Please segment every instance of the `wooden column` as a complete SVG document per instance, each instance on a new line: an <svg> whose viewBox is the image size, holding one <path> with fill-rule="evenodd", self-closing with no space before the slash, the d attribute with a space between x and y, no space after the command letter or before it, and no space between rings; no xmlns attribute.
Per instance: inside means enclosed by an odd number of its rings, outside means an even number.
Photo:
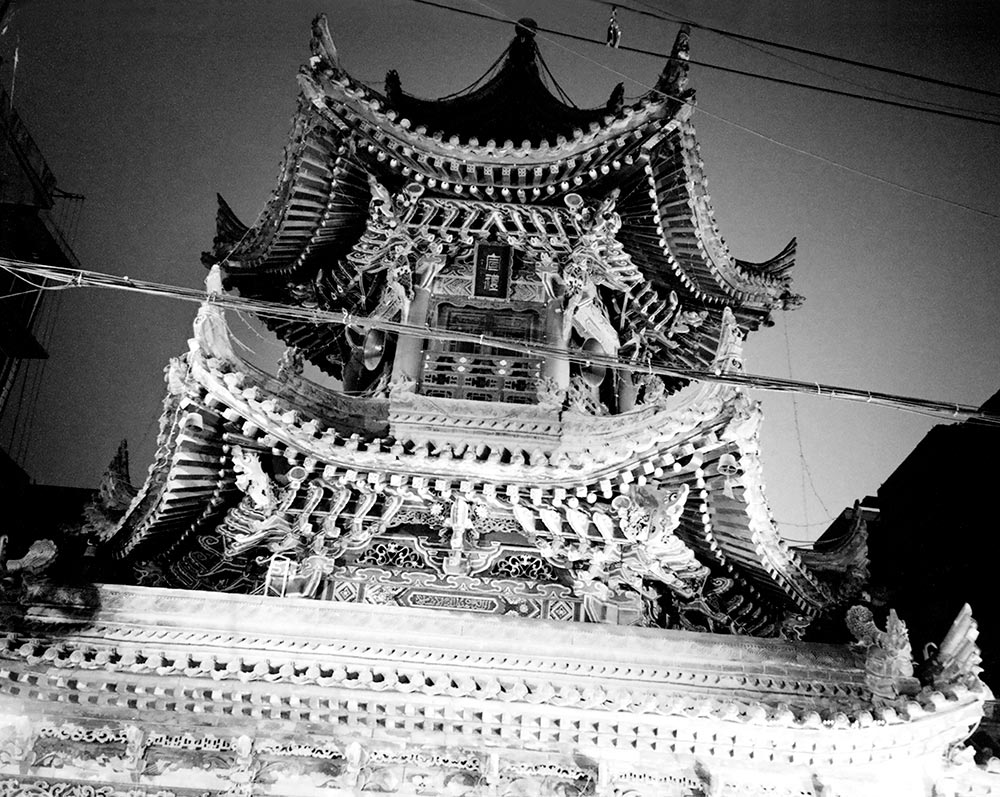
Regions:
<svg viewBox="0 0 1000 797"><path fill-rule="evenodd" d="M419 380L425 338L421 332L413 335L400 333L396 346L391 381L396 382L405 379L415 382ZM429 288L414 286L414 293L405 322L422 327L426 326L431 294Z"/></svg>
<svg viewBox="0 0 1000 797"><path fill-rule="evenodd" d="M405 323L425 328L427 324L433 282L445 265L446 261L443 251L443 243L436 241L430 245L429 251L418 259L412 270L413 296L403 319ZM397 341L391 381L397 383L408 379L417 384L419 380L425 341L422 331L411 335L401 333Z"/></svg>
<svg viewBox="0 0 1000 797"><path fill-rule="evenodd" d="M550 297L547 303L545 320L546 328L546 342L548 346L566 352L572 327L564 323L565 311L561 287L553 280L546 285ZM544 377L554 380L557 390L568 390L570 379L570 365L568 359L550 354L545 357L542 372Z"/></svg>
<svg viewBox="0 0 1000 797"><path fill-rule="evenodd" d="M617 412L623 413L634 408L638 392L632 378L632 373L626 369L620 369L615 373L617 391L616 395L617 401Z"/></svg>

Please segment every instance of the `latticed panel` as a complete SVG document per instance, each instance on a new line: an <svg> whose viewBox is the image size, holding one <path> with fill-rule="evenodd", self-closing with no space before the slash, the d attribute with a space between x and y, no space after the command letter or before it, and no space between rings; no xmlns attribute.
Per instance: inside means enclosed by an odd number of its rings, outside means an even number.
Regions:
<svg viewBox="0 0 1000 797"><path fill-rule="evenodd" d="M441 352L429 351L424 354L420 391L423 395L449 398L529 404L537 402L537 386L541 371L541 358L507 355L491 355L475 353Z"/></svg>

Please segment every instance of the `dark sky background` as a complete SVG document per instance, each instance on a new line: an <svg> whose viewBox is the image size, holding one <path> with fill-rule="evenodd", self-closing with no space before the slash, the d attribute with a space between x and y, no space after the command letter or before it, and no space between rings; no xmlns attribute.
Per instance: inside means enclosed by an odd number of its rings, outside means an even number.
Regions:
<svg viewBox="0 0 1000 797"><path fill-rule="evenodd" d="M297 94L296 71L308 58L309 20L325 10L345 67L358 79L377 84L391 67L399 70L405 90L430 97L457 91L479 76L509 42L513 29L400 0L322 0L275 2L21 0L1 45L7 89L14 40L21 42L15 102L64 189L87 195L74 247L88 269L195 287L206 275L198 257L214 236L215 192L222 192L245 222L251 223L273 189ZM748 371L974 404L1000 389L1000 224L992 219L898 190L788 150L697 111L694 116L719 226L736 257L767 259L795 235L800 240L794 287L807 303L751 337L746 348ZM19 409L16 390L0 438L38 482L94 487L122 436L130 441L136 483L152 459L167 359L185 351L196 306L157 298L89 290L55 294L43 319L52 355ZM690 76L701 108L793 146L918 189L995 212L1000 208L1000 128L771 85L694 66ZM659 8L715 26L1000 91L999 21L995 1L943 3L848 0L835 3L657 2ZM764 405L763 452L771 507L786 537L812 538L844 507L874 491L936 420L882 408L813 397L756 393ZM692 36L692 58L860 92L852 80L925 100L1000 113L998 100L809 61L832 79L698 29ZM568 40L542 41L539 46L557 79L580 105L602 104L622 74L651 86L663 61ZM585 0L452 2L474 11L533 16L541 25L603 39L609 9ZM625 45L668 52L678 27L618 10ZM973 468L989 479L993 458L942 465L943 490ZM270 348L237 318L230 319L234 333L262 355ZM629 96L645 91L637 82L625 83Z"/></svg>

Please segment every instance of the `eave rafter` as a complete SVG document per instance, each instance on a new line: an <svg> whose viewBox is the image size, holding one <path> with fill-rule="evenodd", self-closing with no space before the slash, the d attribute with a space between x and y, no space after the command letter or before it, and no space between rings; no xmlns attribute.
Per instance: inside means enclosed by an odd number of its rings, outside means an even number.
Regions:
<svg viewBox="0 0 1000 797"><path fill-rule="evenodd" d="M168 390L161 419L156 456L146 481L124 515L105 535L105 544L117 559L129 556L139 547L151 542L163 545L177 545L191 533L220 519L227 508L238 500L235 478L227 458L222 433L223 418L207 401L204 389L188 377L187 367L182 359L174 359L168 367L166 375Z"/></svg>
<svg viewBox="0 0 1000 797"><path fill-rule="evenodd" d="M618 132L602 141L582 142L569 153L561 150L517 158L511 153L487 160L482 153L467 151L458 144L439 144L432 138L419 137L415 142L389 125L389 120L380 118L368 109L338 105L325 92L320 96L307 91L328 118L337 121L354 136L359 153L363 153L374 168L387 168L404 179L412 179L440 192L489 200L529 202L556 199L588 182L629 167L635 162L635 153L641 144L659 129L659 124L651 118L633 128Z"/></svg>
<svg viewBox="0 0 1000 797"><path fill-rule="evenodd" d="M621 236L649 280L675 287L679 294L707 307L731 306L762 321L774 310L794 306L801 299L790 292L790 270L794 261L795 239L775 257L761 264L751 264L732 257L718 230L710 203L703 167L691 123L685 121L669 130L645 151L642 163L643 175L625 195Z"/></svg>
<svg viewBox="0 0 1000 797"><path fill-rule="evenodd" d="M299 104L274 193L255 224L233 242L227 240L234 235L231 222L217 237L216 248L209 260L223 260L229 282L252 295L256 292L253 280L263 278L271 285L276 281L306 282L315 270L316 255L328 256L351 244L364 218L368 196L367 175L352 157L349 143L339 131L329 125L306 103Z"/></svg>

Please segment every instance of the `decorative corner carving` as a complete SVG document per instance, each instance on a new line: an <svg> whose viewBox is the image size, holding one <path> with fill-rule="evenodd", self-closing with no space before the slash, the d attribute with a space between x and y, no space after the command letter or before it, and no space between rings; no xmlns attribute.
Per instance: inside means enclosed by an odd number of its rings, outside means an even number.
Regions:
<svg viewBox="0 0 1000 797"><path fill-rule="evenodd" d="M248 496L256 509L264 511L274 509L277 504L276 492L269 476L264 472L259 456L255 453L245 450L239 446L234 446L231 453L236 480L237 487Z"/></svg>
<svg viewBox="0 0 1000 797"><path fill-rule="evenodd" d="M17 559L11 559L4 562L0 561L0 566L5 567L7 574L19 573L36 575L46 570L58 556L58 549L54 542L48 539L41 539L33 542L24 556Z"/></svg>
<svg viewBox="0 0 1000 797"><path fill-rule="evenodd" d="M847 610L845 619L848 629L861 647L865 648L865 680L873 695L873 702L877 705L886 705L903 695L911 696L917 694L920 688L919 682L913 675L914 671L913 658L906 625L897 615L895 610L890 610L885 631L880 630L874 620L871 610L864 606L854 606Z"/></svg>
<svg viewBox="0 0 1000 797"><path fill-rule="evenodd" d="M970 606L964 604L941 644L932 654L928 663L928 669L932 686L940 690L959 686L975 691L980 691L986 688L979 676L982 671L981 663L982 659L980 649L976 643L979 631Z"/></svg>
<svg viewBox="0 0 1000 797"><path fill-rule="evenodd" d="M392 378L388 383L388 393L390 400L398 400L408 398L414 396L416 392L416 382L405 375L401 374Z"/></svg>

